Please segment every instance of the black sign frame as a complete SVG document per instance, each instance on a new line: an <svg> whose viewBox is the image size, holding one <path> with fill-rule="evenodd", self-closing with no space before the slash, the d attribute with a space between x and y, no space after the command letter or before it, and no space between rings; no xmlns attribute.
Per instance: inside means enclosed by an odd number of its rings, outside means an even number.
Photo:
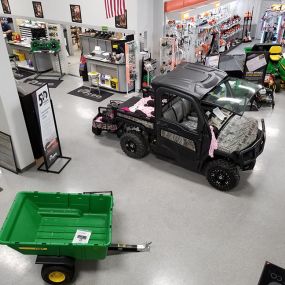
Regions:
<svg viewBox="0 0 285 285"><path fill-rule="evenodd" d="M51 99L48 84L45 84L37 89L34 93L33 96L33 100L35 109L37 116L38 125L40 130L42 129L41 122L39 115L38 103L37 98L37 91L45 87L47 88L48 92L47 96L49 96L49 98L55 129L56 134L56 138L57 148L51 152L47 152L47 148L45 149L41 132L41 139L42 140L41 145L42 153L44 160L44 161L37 170L56 174L60 174L61 172L67 165L71 160L71 158L70 157L66 157L62 155L62 152L60 140L58 132L57 124L54 110L53 103ZM64 165L57 171L51 170L50 169L58 159L65 159L66 161ZM52 156L55 155L54 157L50 162L49 157L50 156ZM60 153L56 155L54 154L57 149Z"/></svg>
<svg viewBox="0 0 285 285"><path fill-rule="evenodd" d="M266 262L260 279L258 285L264 285L277 284L284 285L285 283L285 269L284 269L269 262Z"/></svg>
<svg viewBox="0 0 285 285"><path fill-rule="evenodd" d="M19 172L18 167L17 169L16 158L15 153L12 141L12 137L9 135L1 131L0 130L0 134L6 136L6 137L9 141L11 146L12 154L14 162L15 169L14 167L14 169L6 167L0 164L0 167L7 170L12 172L16 174L20 173Z"/></svg>
<svg viewBox="0 0 285 285"><path fill-rule="evenodd" d="M269 52L267 51L251 51L253 52L249 52L246 54L246 58L244 66L244 79L254 83L264 85L264 82L267 71L267 69L269 62ZM247 67L247 63L254 58L259 57L264 57L266 61L267 64L258 69L254 71L249 71Z"/></svg>

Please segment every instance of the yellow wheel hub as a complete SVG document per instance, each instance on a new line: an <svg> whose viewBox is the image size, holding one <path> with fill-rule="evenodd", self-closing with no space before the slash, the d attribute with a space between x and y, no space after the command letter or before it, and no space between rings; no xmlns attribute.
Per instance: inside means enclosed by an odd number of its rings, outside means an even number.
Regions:
<svg viewBox="0 0 285 285"><path fill-rule="evenodd" d="M57 271L53 271L55 272L51 272L49 275L50 282L51 281L55 283L60 283L64 281L65 281L66 278L64 273Z"/></svg>

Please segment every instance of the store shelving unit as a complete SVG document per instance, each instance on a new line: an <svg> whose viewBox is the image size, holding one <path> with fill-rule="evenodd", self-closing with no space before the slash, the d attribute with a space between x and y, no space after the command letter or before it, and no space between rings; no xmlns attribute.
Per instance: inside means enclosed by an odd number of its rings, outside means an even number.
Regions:
<svg viewBox="0 0 285 285"><path fill-rule="evenodd" d="M235 14L235 10L231 5L228 5L197 15L190 16L181 21L169 20L165 30L167 35L178 40L178 52L183 54L183 59L192 62L203 62L206 56L211 53L219 53L228 52L231 47L235 47L240 43L241 23L241 18ZM161 69L165 69L162 62L172 61L172 54L166 58L163 47L161 50L161 57L165 57L161 61Z"/></svg>
<svg viewBox="0 0 285 285"><path fill-rule="evenodd" d="M93 36L94 32L82 34L81 33L80 38L82 52L87 60L87 68L88 72L98 72L100 75L100 87L117 92L126 93L134 90L136 77L134 74L134 70L136 70L136 64L135 53L133 53L133 45L129 46L129 55L127 55L127 49L126 45L130 43L129 38L122 40L113 38L106 39ZM121 56L121 60L114 60L111 53L116 52ZM107 84L102 83L101 77L107 76L111 78ZM95 47L101 50L94 53Z"/></svg>

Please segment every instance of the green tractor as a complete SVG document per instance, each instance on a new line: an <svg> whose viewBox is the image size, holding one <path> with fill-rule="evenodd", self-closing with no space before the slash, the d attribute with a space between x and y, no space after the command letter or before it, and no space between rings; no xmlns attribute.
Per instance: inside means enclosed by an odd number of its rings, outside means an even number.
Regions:
<svg viewBox="0 0 285 285"><path fill-rule="evenodd" d="M253 51L268 51L269 53L269 61L266 73L267 73L267 75L265 79L265 85L272 89L277 93L281 92L281 87L284 88L285 86L285 58L283 57L282 50L282 46L278 44L257 44L251 48L247 47L248 48L245 48L246 53Z"/></svg>
<svg viewBox="0 0 285 285"><path fill-rule="evenodd" d="M280 46L272 46L269 51L270 56L270 60L267 69L267 74L268 74L274 77L275 87L275 89L274 87L276 93L280 92L282 86L283 87L284 87L285 77L285 59L283 56L282 51L282 47Z"/></svg>

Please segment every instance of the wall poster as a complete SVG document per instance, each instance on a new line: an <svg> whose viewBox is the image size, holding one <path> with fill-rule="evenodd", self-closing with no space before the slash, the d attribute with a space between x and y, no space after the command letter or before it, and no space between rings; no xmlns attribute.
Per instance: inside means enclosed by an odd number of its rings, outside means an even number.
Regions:
<svg viewBox="0 0 285 285"><path fill-rule="evenodd" d="M6 14L11 14L11 8L10 10L9 0L1 0L2 8L3 8L3 12Z"/></svg>
<svg viewBox="0 0 285 285"><path fill-rule="evenodd" d="M125 13L121 15L117 16L115 16L115 24L116 28L128 29L127 28L127 10L125 10Z"/></svg>
<svg viewBox="0 0 285 285"><path fill-rule="evenodd" d="M33 6L35 17L38 18L44 18L42 6L42 3L37 1L33 1L32 4L33 2Z"/></svg>
<svg viewBox="0 0 285 285"><path fill-rule="evenodd" d="M80 5L70 5L71 15L72 22L82 23L82 21L81 10Z"/></svg>

